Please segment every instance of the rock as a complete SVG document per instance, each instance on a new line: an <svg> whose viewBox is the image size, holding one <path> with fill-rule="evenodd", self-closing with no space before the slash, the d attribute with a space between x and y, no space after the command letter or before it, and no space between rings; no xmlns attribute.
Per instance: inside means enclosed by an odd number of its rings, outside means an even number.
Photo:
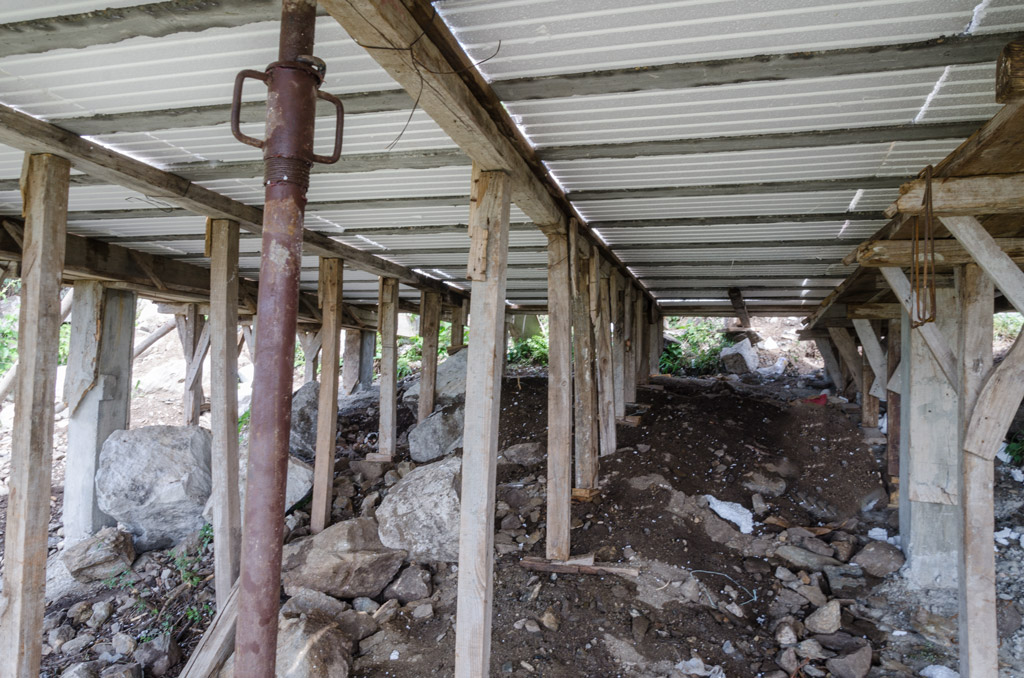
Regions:
<svg viewBox="0 0 1024 678"><path fill-rule="evenodd" d="M354 460L349 462L349 468L355 473L360 475L371 483L383 477L385 470L383 463L364 460Z"/></svg>
<svg viewBox="0 0 1024 678"><path fill-rule="evenodd" d="M125 633L117 633L112 638L111 643L116 653L123 656L128 656L132 654L137 647L137 642L132 636Z"/></svg>
<svg viewBox="0 0 1024 678"><path fill-rule="evenodd" d="M211 491L210 457L211 453L211 435L208 430L196 427L152 426L112 432L103 445L95 481L97 502L101 510L120 522L134 535L136 549L143 551L172 546L201 528L204 524L203 509Z"/></svg>
<svg viewBox="0 0 1024 678"><path fill-rule="evenodd" d="M558 616L554 612L552 608L548 607L539 619L539 622L546 628L552 631L558 631L560 626L560 621Z"/></svg>
<svg viewBox="0 0 1024 678"><path fill-rule="evenodd" d="M905 558L900 549L886 542L880 541L871 541L858 553L852 558L851 562L860 566L867 574L877 577L885 577L899 570L905 562Z"/></svg>
<svg viewBox="0 0 1024 678"><path fill-rule="evenodd" d="M820 571L827 566L838 566L842 564L833 558L827 556L819 555L801 548L789 545L783 545L776 548L775 555L797 568L812 571Z"/></svg>
<svg viewBox="0 0 1024 678"><path fill-rule="evenodd" d="M133 659L153 676L161 676L178 663L182 657L180 649L170 634L165 633L147 642L140 644L133 654Z"/></svg>
<svg viewBox="0 0 1024 678"><path fill-rule="evenodd" d="M752 494L751 500L753 512L755 516L759 516L763 515L769 511L770 507L765 501L762 495L758 493Z"/></svg>
<svg viewBox="0 0 1024 678"><path fill-rule="evenodd" d="M91 604L87 601L79 601L71 606L67 612L67 616L74 624L79 625L86 623L92 614L92 609Z"/></svg>
<svg viewBox="0 0 1024 678"><path fill-rule="evenodd" d="M842 653L849 653L869 643L866 639L852 636L848 633L840 631L836 633L824 635L820 634L814 637L824 648Z"/></svg>
<svg viewBox="0 0 1024 678"><path fill-rule="evenodd" d="M524 628L527 632L532 633L540 633L541 629L537 621L531 619L527 619L524 624Z"/></svg>
<svg viewBox="0 0 1024 678"><path fill-rule="evenodd" d="M835 566L827 566L823 568L825 574L831 589L835 592L850 588L856 588L864 585L865 581L862 576L862 571L859 566L850 564Z"/></svg>
<svg viewBox="0 0 1024 678"><path fill-rule="evenodd" d="M775 631L775 639L778 644L783 647L787 646L794 645L798 642L798 636L792 624L787 622L779 624Z"/></svg>
<svg viewBox="0 0 1024 678"><path fill-rule="evenodd" d="M364 416L369 408L377 406L379 402L379 385L374 385L365 390L360 390L353 394L339 396L338 405L340 418L346 418L356 416Z"/></svg>
<svg viewBox="0 0 1024 678"><path fill-rule="evenodd" d="M62 678L99 678L99 671L102 666L102 662L82 662L71 665L60 674Z"/></svg>
<svg viewBox="0 0 1024 678"><path fill-rule="evenodd" d="M827 658L834 655L830 652L826 652L819 642L813 639L808 639L799 643L796 648L797 655L802 658L805 658L813 661Z"/></svg>
<svg viewBox="0 0 1024 678"><path fill-rule="evenodd" d="M92 634L84 633L64 643L61 648L61 654L69 656L77 654L92 645L95 639Z"/></svg>
<svg viewBox="0 0 1024 678"><path fill-rule="evenodd" d="M1024 618L1013 604L1002 604L997 606L997 627L1000 638L1008 638L1014 634L1024 623Z"/></svg>
<svg viewBox="0 0 1024 678"><path fill-rule="evenodd" d="M864 646L859 649L847 655L830 659L826 662L826 666L834 678L865 678L870 670L872 659L872 651L870 646Z"/></svg>
<svg viewBox="0 0 1024 678"><path fill-rule="evenodd" d="M135 551L131 534L120 531L114 527L105 527L96 534L66 548L60 558L73 578L84 583L99 581L115 577L130 568L135 558Z"/></svg>
<svg viewBox="0 0 1024 678"><path fill-rule="evenodd" d="M787 488L787 483L783 478L776 476L767 476L757 471L751 471L743 475L742 483L743 487L752 492L758 493L762 496L777 497L783 494Z"/></svg>
<svg viewBox="0 0 1024 678"><path fill-rule="evenodd" d="M348 608L347 604L319 591L306 588L290 587L287 592L291 597L281 608L280 613L285 616L297 616L317 611L339 618Z"/></svg>
<svg viewBox="0 0 1024 678"><path fill-rule="evenodd" d="M47 637L47 644L51 647L53 651L58 652L64 644L75 637L75 631L71 626L66 624L50 631Z"/></svg>
<svg viewBox="0 0 1024 678"><path fill-rule="evenodd" d="M727 372L735 374L744 374L755 371L759 365L759 360L756 351L751 344L748 338L744 338L743 340L729 347L723 348L720 354L720 358Z"/></svg>
<svg viewBox="0 0 1024 678"><path fill-rule="evenodd" d="M515 464L525 466L532 466L540 464L544 462L546 458L546 451L544 445L538 442L527 442L513 445L499 452L498 459L498 464Z"/></svg>
<svg viewBox="0 0 1024 678"><path fill-rule="evenodd" d="M437 401L443 404L447 404L465 396L465 385L468 350L462 350L450 356L438 365L437 371L435 392ZM418 400L420 381L418 380L403 394L403 401L407 403Z"/></svg>
<svg viewBox="0 0 1024 678"><path fill-rule="evenodd" d="M791 675L795 675L799 666L799 662L797 658L795 648L793 647L789 647L779 653L774 662L781 668Z"/></svg>
<svg viewBox="0 0 1024 678"><path fill-rule="evenodd" d="M377 509L380 540L387 547L408 551L409 560L453 562L458 560L458 536L460 516L460 503L458 492L460 482L461 458L451 457L444 460L419 467L409 473L393 487Z"/></svg>
<svg viewBox="0 0 1024 678"><path fill-rule="evenodd" d="M841 627L841 607L839 601L833 600L828 603L811 614L805 619L804 623L806 627L811 633L820 634L831 634L837 632Z"/></svg>
<svg viewBox="0 0 1024 678"><path fill-rule="evenodd" d="M143 678L143 671L141 666L135 662L131 664L121 664L110 666L102 671L99 678Z"/></svg>
<svg viewBox="0 0 1024 678"><path fill-rule="evenodd" d="M358 596L374 597L380 593L401 567L405 553L384 548L377 535L376 522L371 519L357 518L332 525L317 535L292 542L284 547L282 570L282 581L286 587L302 587L325 593L338 598L352 598Z"/></svg>
<svg viewBox="0 0 1024 678"><path fill-rule="evenodd" d="M959 678L959 672L941 665L930 665L921 670L920 675L924 678Z"/></svg>
<svg viewBox="0 0 1024 678"><path fill-rule="evenodd" d="M313 615L279 619L275 671L276 676L283 678L348 678L352 661L350 650L354 642L338 626L336 621L327 615L313 614ZM235 678L233 654L225 664L220 673L220 678Z"/></svg>
<svg viewBox="0 0 1024 678"><path fill-rule="evenodd" d="M400 606L397 600L392 599L381 605L373 614L373 618L378 624L383 625L390 621L397 613Z"/></svg>
<svg viewBox="0 0 1024 678"><path fill-rule="evenodd" d="M451 454L462 445L462 437L464 425L464 408L459 405L450 405L442 409L435 411L409 431L408 440L411 459L417 462L429 462Z"/></svg>
<svg viewBox="0 0 1024 678"><path fill-rule="evenodd" d="M289 449L291 454L308 463L312 463L315 458L317 421L319 404L319 383L315 380L304 384L292 395L291 420L291 428L289 434Z"/></svg>
<svg viewBox="0 0 1024 678"><path fill-rule="evenodd" d="M397 599L403 606L412 601L428 598L432 592L430 571L412 564L401 572L397 578L389 584L382 595L386 600Z"/></svg>
<svg viewBox="0 0 1024 678"><path fill-rule="evenodd" d="M827 599L818 585L813 584L809 585L801 585L796 588L795 591L803 596L816 607L821 607L827 603Z"/></svg>
<svg viewBox="0 0 1024 678"><path fill-rule="evenodd" d="M426 603L415 607L412 612L412 616L414 619L421 620L432 618L434 613L432 604Z"/></svg>
<svg viewBox="0 0 1024 678"><path fill-rule="evenodd" d="M96 629L103 625L109 618L113 610L113 604L108 600L104 601L100 601L92 605L92 613L87 623L90 628Z"/></svg>

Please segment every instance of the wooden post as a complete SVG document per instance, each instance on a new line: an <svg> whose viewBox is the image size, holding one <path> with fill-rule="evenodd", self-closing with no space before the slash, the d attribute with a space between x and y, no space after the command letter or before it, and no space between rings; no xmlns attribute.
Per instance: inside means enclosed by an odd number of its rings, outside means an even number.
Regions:
<svg viewBox="0 0 1024 678"><path fill-rule="evenodd" d="M570 260L576 284L573 300L573 344L574 348L575 398L574 408L575 422L575 489L597 489L598 472L597 386L594 371L594 334L590 315L589 246L584 247L581 239L572 237L572 229L578 228L574 222L570 226Z"/></svg>
<svg viewBox="0 0 1024 678"><path fill-rule="evenodd" d="M5 576L0 609L0 675L4 678L37 678L40 668L45 592L48 529L50 510L52 447L59 329L60 287L65 251L67 208L70 165L66 159L47 155L27 155L22 182L25 228L23 245L21 306L19 316L18 352L22 368L17 373L5 545Z"/></svg>
<svg viewBox="0 0 1024 678"><path fill-rule="evenodd" d="M649 335L649 370L651 374L656 374L660 373L660 359L664 349L664 320L660 313L656 308L652 308L651 321Z"/></svg>
<svg viewBox="0 0 1024 678"><path fill-rule="evenodd" d="M814 339L817 349L822 356L826 372L835 387L837 396L845 390L846 384L846 380L843 374L842 369L834 351L830 339Z"/></svg>
<svg viewBox="0 0 1024 678"><path fill-rule="evenodd" d="M848 330L844 328L829 327L828 331L838 351L838 356L848 369L858 391L864 391L862 373L862 360L855 343Z"/></svg>
<svg viewBox="0 0 1024 678"><path fill-rule="evenodd" d="M570 540L573 426L572 340L571 333L570 266L567 237L565 232L548 232L548 280L549 344L547 505L546 556L553 560L568 560L570 553Z"/></svg>
<svg viewBox="0 0 1024 678"><path fill-rule="evenodd" d="M187 365L183 399L184 419L184 426L199 426L203 398L202 377L202 365L209 347L209 330L197 304L188 304L184 313L176 316L178 331Z"/></svg>
<svg viewBox="0 0 1024 678"><path fill-rule="evenodd" d="M751 328L750 316L743 297L742 292L739 288L733 287L727 290L727 294L734 309L736 311L739 327L744 328Z"/></svg>
<svg viewBox="0 0 1024 678"><path fill-rule="evenodd" d="M510 205L510 181L507 174L500 172L483 172L474 164L469 230L472 241L469 266L472 320L467 373L461 500L455 671L455 678L485 678L489 675L493 586L493 555L495 488L501 389L502 341L504 334L506 275Z"/></svg>
<svg viewBox="0 0 1024 678"><path fill-rule="evenodd" d="M354 393L358 389L361 363L361 332L357 330L347 329L343 332L345 337L342 377L341 394L346 396Z"/></svg>
<svg viewBox="0 0 1024 678"><path fill-rule="evenodd" d="M322 309L321 346L321 376L319 392L316 445L310 526L312 534L318 534L330 524L333 495L338 413L338 400L341 342L343 271L343 260L335 258L320 258L319 303Z"/></svg>
<svg viewBox="0 0 1024 678"><path fill-rule="evenodd" d="M650 381L651 369L650 358L652 341L651 332L651 315L650 304L644 297L641 291L641 312L638 318L640 339L638 358L639 363L637 376L639 384L648 384Z"/></svg>
<svg viewBox="0 0 1024 678"><path fill-rule="evenodd" d="M391 461L395 453L397 432L397 336L399 310L398 279L382 277L380 283L378 310L378 330L381 336L380 393L380 420L378 436L378 453L367 455L367 459L377 461Z"/></svg>
<svg viewBox="0 0 1024 678"><path fill-rule="evenodd" d="M376 346L377 332L370 330L363 330L361 333L361 349L359 373L359 382L358 391L367 390L371 388L373 383L374 366L376 351Z"/></svg>
<svg viewBox="0 0 1024 678"><path fill-rule="evenodd" d="M600 439L600 456L613 455L617 447L614 393L614 380L612 364L611 332L610 325L610 293L609 276L600 276L598 288L598 311L596 319L596 362L598 381L598 404Z"/></svg>
<svg viewBox="0 0 1024 678"><path fill-rule="evenodd" d="M861 393L861 424L862 428L877 428L879 423L879 399L873 395L866 387ZM874 382L875 378L875 374L872 369L869 361L866 358L862 360L862 383L866 385Z"/></svg>
<svg viewBox="0 0 1024 678"><path fill-rule="evenodd" d="M636 403L636 340L634 315L636 305L634 297L635 293L632 284L627 280L624 285L623 304L624 311L623 320L623 393L624 403Z"/></svg>
<svg viewBox="0 0 1024 678"><path fill-rule="evenodd" d="M899 461L901 418L901 393L891 390L887 390L887 471L889 476L899 478ZM888 320L887 339L887 385L891 383L899 368L902 354L901 350L902 344L901 319Z"/></svg>
<svg viewBox="0 0 1024 678"><path fill-rule="evenodd" d="M995 563L993 545L994 521L993 489L994 471L993 461L962 449L960 458L961 492L960 504L963 512L963 540L959 564L959 605L960 675L969 677L996 676L998 672L998 635L996 617ZM994 284L976 263L956 268L956 284L960 313L958 340L961 372L960 415L961 447L979 396L993 365L993 324Z"/></svg>
<svg viewBox="0 0 1024 678"><path fill-rule="evenodd" d="M649 372L645 371L646 359L646 348L645 338L647 326L645 308L645 299L641 289L634 287L633 295L634 303L632 337L633 335L633 367L636 385L647 384Z"/></svg>
<svg viewBox="0 0 1024 678"><path fill-rule="evenodd" d="M613 323L613 355L614 401L616 419L624 418L625 414L624 379L624 363L625 359L624 336L624 314L623 291L624 283L622 274L618 271L614 271L609 279L610 316Z"/></svg>
<svg viewBox="0 0 1024 678"><path fill-rule="evenodd" d="M317 376L320 354L322 343L322 336L320 330L304 329L300 329L297 335L304 358L303 383L308 383L317 380Z"/></svg>
<svg viewBox="0 0 1024 678"><path fill-rule="evenodd" d="M218 610L224 607L238 575L240 562L241 522L239 487L238 409L237 397L238 379L237 342L239 277L238 272L239 226L235 221L215 219L209 223L209 249L211 262L210 289L211 413L212 451L211 457L216 599Z"/></svg>
<svg viewBox="0 0 1024 678"><path fill-rule="evenodd" d="M418 402L417 420L421 422L433 412L436 400L436 382L441 304L441 298L439 292L426 290L421 293L420 326L420 334L423 340L422 347L422 364Z"/></svg>
<svg viewBox="0 0 1024 678"><path fill-rule="evenodd" d="M468 308L469 300L464 300L452 308L451 313L451 333L450 344L447 350L448 354L454 354L465 347L464 337Z"/></svg>

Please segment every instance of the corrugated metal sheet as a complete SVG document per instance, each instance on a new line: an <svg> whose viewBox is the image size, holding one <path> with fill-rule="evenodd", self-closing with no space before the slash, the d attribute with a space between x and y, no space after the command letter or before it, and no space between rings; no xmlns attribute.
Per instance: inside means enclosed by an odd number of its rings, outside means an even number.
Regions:
<svg viewBox="0 0 1024 678"><path fill-rule="evenodd" d="M602 221L626 219L661 219L709 216L731 216L842 212L848 210L857 192L853 189L807 193L785 193L675 198L659 198L577 201L575 204L587 221Z"/></svg>
<svg viewBox="0 0 1024 678"><path fill-rule="evenodd" d="M659 262L716 262L721 261L732 262L777 260L786 262L831 260L838 261L847 255L856 246L856 242L826 246L804 247L798 246L776 247L736 247L725 244L716 248L680 249L619 250L618 255L628 265Z"/></svg>
<svg viewBox="0 0 1024 678"><path fill-rule="evenodd" d="M490 57L501 40L499 55L479 66L484 73L494 79L781 53L907 42L961 33L969 26L977 0L858 0L850 3L831 0L775 0L766 3L743 0L692 0L672 2L646 0L444 0L434 4L474 60ZM990 26L1001 17L991 14Z"/></svg>
<svg viewBox="0 0 1024 678"><path fill-rule="evenodd" d="M834 221L793 223L717 225L713 227L701 226L684 226L603 228L598 231L604 241L613 246L649 243L659 243L667 246L681 243L708 242L763 241L768 242L833 238L844 238L855 244L869 237L885 225L885 221L835 222Z"/></svg>
<svg viewBox="0 0 1024 678"><path fill-rule="evenodd" d="M22 0L1 0L0 5L0 14L3 18L4 23L24 21L48 17L54 17L87 12L109 8L117 8L134 6L139 4L139 0L51 0L44 2L26 2Z"/></svg>

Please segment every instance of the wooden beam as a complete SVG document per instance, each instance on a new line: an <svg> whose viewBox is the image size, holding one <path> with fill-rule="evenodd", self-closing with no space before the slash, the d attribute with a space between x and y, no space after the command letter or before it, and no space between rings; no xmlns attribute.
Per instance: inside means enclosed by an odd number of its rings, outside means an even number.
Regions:
<svg viewBox="0 0 1024 678"><path fill-rule="evenodd" d="M237 397L238 383L237 346L238 252L239 228L237 223L226 220L212 220L210 224L210 244L211 258L210 285L211 417L212 451L211 459L213 524L214 528L215 584L218 609L223 609L238 575L240 563L241 523L239 488L238 406Z"/></svg>
<svg viewBox="0 0 1024 678"><path fill-rule="evenodd" d="M890 303L868 302L869 303L851 304L846 304L846 317L851 320L863 319L867 320L880 319L885 319L890 320L899 318L903 308L897 303Z"/></svg>
<svg viewBox="0 0 1024 678"><path fill-rule="evenodd" d="M179 678L208 678L219 675L219 671L233 651L237 617L237 600L238 588L237 583L229 592L223 604L218 603L216 615L192 652Z"/></svg>
<svg viewBox="0 0 1024 678"><path fill-rule="evenodd" d="M624 347L623 356L623 393L624 403L635 403L637 390L636 369L636 340L634 315L636 306L634 286L626 280L623 291L623 343Z"/></svg>
<svg viewBox="0 0 1024 678"><path fill-rule="evenodd" d="M614 385L612 361L611 330L610 285L609 276L601 276L598 272L598 312L595 327L596 350L595 357L598 385L598 408L600 456L608 456L614 454L617 448Z"/></svg>
<svg viewBox="0 0 1024 678"><path fill-rule="evenodd" d="M856 178L740 183L675 186L662 186L642 188L606 189L575 191L567 194L567 198L574 202L587 201L610 201L615 200L747 195L767 195L781 193L807 193L867 189L894 189L900 186L903 180L899 177L867 177L854 177Z"/></svg>
<svg viewBox="0 0 1024 678"><path fill-rule="evenodd" d="M648 383L650 373L648 363L647 331L648 327L646 308L646 300L638 289L634 299L635 306L633 316L633 340L634 348L633 353L634 365L636 373L636 382L638 386Z"/></svg>
<svg viewBox="0 0 1024 678"><path fill-rule="evenodd" d="M338 402L341 350L341 330L343 275L343 260L323 257L320 262L322 273L320 277L319 295L323 312L323 325L320 333L321 337L322 364L318 404L318 411L311 518L311 532L316 535L330 524L333 499L334 477L334 466L337 444Z"/></svg>
<svg viewBox="0 0 1024 678"><path fill-rule="evenodd" d="M912 265L912 242L905 240L870 240L859 245L849 258L849 262L868 267L908 267ZM973 262L972 254L956 239L942 239L934 241L936 266L958 265ZM1024 238L999 238L995 240L998 249L1005 253L1017 263L1024 263Z"/></svg>
<svg viewBox="0 0 1024 678"><path fill-rule="evenodd" d="M420 323L420 334L422 338L422 364L418 402L417 420L422 423L434 410L436 399L436 384L441 302L440 295L431 291L422 291L421 296Z"/></svg>
<svg viewBox="0 0 1024 678"><path fill-rule="evenodd" d="M202 365L209 347L209 330L205 321L196 304L188 304L183 314L176 316L178 331L187 367L183 398L183 414L185 426L198 426L203 399L202 378Z"/></svg>
<svg viewBox="0 0 1024 678"><path fill-rule="evenodd" d="M36 678L40 673L45 595L48 527L50 514L51 475L60 301L60 272L63 266L70 165L65 159L50 155L30 155L24 160L23 207L26 216L21 301L18 328L18 352L22 368L18 371L16 388L5 539L5 576L0 607L0 673L6 678Z"/></svg>
<svg viewBox="0 0 1024 678"><path fill-rule="evenodd" d="M966 215L1011 213L1024 211L1024 174L994 175L936 178L932 178L931 185L933 213L941 215ZM890 218L897 214L918 215L925 211L924 198L927 182L922 178L900 186L901 195L884 213Z"/></svg>
<svg viewBox="0 0 1024 678"><path fill-rule="evenodd" d="M380 384L380 420L378 438L378 452L371 458L375 460L390 461L396 452L397 420L397 334L398 312L398 281L391 278L381 278L378 308L379 324L378 328L381 338Z"/></svg>
<svg viewBox="0 0 1024 678"><path fill-rule="evenodd" d="M319 329L310 328L304 330L300 329L297 333L297 337L304 357L303 374L303 383L308 383L317 380L317 376L320 352L322 344L322 336Z"/></svg>
<svg viewBox="0 0 1024 678"><path fill-rule="evenodd" d="M853 319L853 326L860 340L863 351L863 355L871 370L873 376L871 382L867 382L869 394L879 400L886 400L885 385L888 380L886 376L887 372L885 355L871 321L863 319Z"/></svg>
<svg viewBox="0 0 1024 678"><path fill-rule="evenodd" d="M989 234L975 217L942 217L941 222L947 228L970 255L973 261L981 267L1019 312L1024 312L1024 274L1012 257L1001 245L1000 241Z"/></svg>
<svg viewBox="0 0 1024 678"><path fill-rule="evenodd" d="M886 410L887 422L887 470L890 477L899 477L900 461L899 457L901 428L901 411L902 389L897 385L894 389L894 377L898 382L898 376L901 372L902 346L902 318L888 321L886 338L887 342L887 406Z"/></svg>
<svg viewBox="0 0 1024 678"><path fill-rule="evenodd" d="M959 639L961 676L993 676L998 674L998 652L999 638L996 621L996 575L992 536L994 532L993 461L966 450L960 456L960 504L963 518L962 541L959 557ZM966 436L966 426L973 415L993 362L993 311L994 289L992 281L977 264L968 264L957 270L957 293L960 312L958 339L960 378L960 432L962 444Z"/></svg>
<svg viewBox="0 0 1024 678"><path fill-rule="evenodd" d="M869 391L861 391L861 426L864 428L877 428L879 423L879 399ZM868 360L862 360L862 383L879 383L882 381L876 378L875 373L872 369Z"/></svg>
<svg viewBox="0 0 1024 678"><path fill-rule="evenodd" d="M1024 40L1018 38L1009 42L1000 53L997 61L996 78L996 102L1002 104L1016 103L1024 100Z"/></svg>
<svg viewBox="0 0 1024 678"><path fill-rule="evenodd" d="M570 554L570 513L572 474L573 428L572 331L572 305L570 297L570 263L566 233L548 233L548 314L549 318L547 474L547 512L546 557L552 560L567 560Z"/></svg>
<svg viewBox="0 0 1024 678"><path fill-rule="evenodd" d="M625 305L623 301L624 278L615 270L609 278L609 294L611 319L613 323L613 368L615 416L617 420L625 417L624 372L625 351L624 342Z"/></svg>
<svg viewBox="0 0 1024 678"><path fill-rule="evenodd" d="M727 291L728 296L733 307L736 311L740 326L746 328L750 328L750 317L743 299L743 295L740 289L735 287L731 287Z"/></svg>
<svg viewBox="0 0 1024 678"><path fill-rule="evenodd" d="M934 323L927 323L916 328L925 342L943 373L949 381L955 393L959 390L959 375L956 369L956 358L944 337ZM883 267L879 269L893 290L897 298L908 314L913 318L913 310L916 304L915 295L911 288L910 282L900 268L890 267Z"/></svg>
<svg viewBox="0 0 1024 678"><path fill-rule="evenodd" d="M356 390L359 384L362 339L360 330L345 329L345 338L344 355L342 363L342 376L341 395L346 396L353 394Z"/></svg>
<svg viewBox="0 0 1024 678"><path fill-rule="evenodd" d="M848 330L843 328L829 327L829 333L838 351L838 356L845 365L854 381L857 391L863 392L862 365L861 357L857 350L856 345Z"/></svg>
<svg viewBox="0 0 1024 678"><path fill-rule="evenodd" d="M595 372L594 332L590 310L590 247L584 245L579 238L573 239L572 232L577 226L570 223L570 263L575 281L572 303L574 374L575 465L574 488L593 489L597 487L598 473L599 439L597 400L597 382Z"/></svg>
<svg viewBox="0 0 1024 678"><path fill-rule="evenodd" d="M480 278L472 281L470 336L467 375L459 541L459 565L454 674L455 678L486 678L489 674L493 595L494 515L503 354L507 247L512 182L506 173L483 171L475 164L473 175L473 198L470 209L471 232L473 239L486 239L485 265Z"/></svg>
<svg viewBox="0 0 1024 678"><path fill-rule="evenodd" d="M814 341L819 352L822 356L826 372L835 387L836 394L839 395L845 390L846 385L846 381L839 363L831 344L830 339L826 338L819 338Z"/></svg>

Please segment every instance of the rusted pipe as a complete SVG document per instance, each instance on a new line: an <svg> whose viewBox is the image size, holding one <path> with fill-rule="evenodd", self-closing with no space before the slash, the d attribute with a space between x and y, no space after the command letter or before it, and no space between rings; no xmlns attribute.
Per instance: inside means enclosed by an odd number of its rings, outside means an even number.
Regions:
<svg viewBox="0 0 1024 678"><path fill-rule="evenodd" d="M279 59L262 74L243 70L236 82L235 110L239 105L241 84L247 76L263 80L268 88L265 141L258 141L240 134L237 114L233 114L232 127L240 141L263 148L265 168L265 199L256 334L256 377L252 398L247 484L236 637L236 675L251 678L273 678L275 674L277 623L280 598L280 579L295 338L297 315L303 223L310 169L313 161L333 161L340 152L340 120L333 158L322 158L313 153L314 125L317 98L330 99L340 109L340 102L318 91L324 72L323 63L312 56L316 11L316 0L283 0Z"/></svg>

